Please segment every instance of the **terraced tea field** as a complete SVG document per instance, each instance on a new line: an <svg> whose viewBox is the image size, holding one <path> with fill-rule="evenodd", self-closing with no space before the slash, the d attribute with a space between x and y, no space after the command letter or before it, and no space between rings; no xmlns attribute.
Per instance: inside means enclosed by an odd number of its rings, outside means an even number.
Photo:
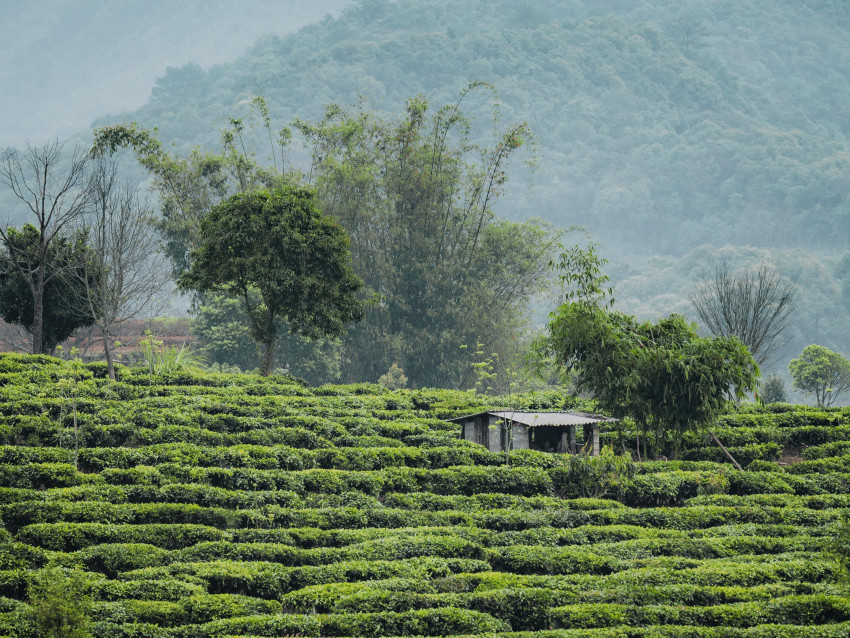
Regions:
<svg viewBox="0 0 850 638"><path fill-rule="evenodd" d="M71 366L48 357L0 356L0 512L3 528L0 561L0 635L34 636L28 601L28 584L54 565L85 576L93 600L91 633L96 637L343 636L425 636L470 635L719 638L847 638L850 634L850 604L829 551L840 516L850 508L850 411L777 406L771 411L750 407L726 416L715 431L748 471L735 471L711 442L692 436L679 462L643 462L617 500L582 498L562 455L516 450L510 460L458 438L458 427L443 420L485 408L480 396L450 391L388 391L373 385L305 387L286 379L203 374L153 378L144 371L122 369L117 384L106 380L103 367L94 363L75 375ZM524 407L557 410L572 407L567 396L523 397ZM634 436L607 424L601 439L617 449ZM786 450L799 451L804 460L784 468L774 462Z"/></svg>

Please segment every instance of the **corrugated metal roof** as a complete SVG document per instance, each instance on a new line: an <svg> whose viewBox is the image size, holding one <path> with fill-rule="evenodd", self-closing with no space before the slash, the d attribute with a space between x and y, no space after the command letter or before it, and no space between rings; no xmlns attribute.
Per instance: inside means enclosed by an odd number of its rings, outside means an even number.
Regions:
<svg viewBox="0 0 850 638"><path fill-rule="evenodd" d="M616 421L617 420L603 415L581 412L535 412L513 411L487 411L450 419L451 422L458 422L467 420L478 416L489 415L531 427L543 426L584 425L602 422Z"/></svg>

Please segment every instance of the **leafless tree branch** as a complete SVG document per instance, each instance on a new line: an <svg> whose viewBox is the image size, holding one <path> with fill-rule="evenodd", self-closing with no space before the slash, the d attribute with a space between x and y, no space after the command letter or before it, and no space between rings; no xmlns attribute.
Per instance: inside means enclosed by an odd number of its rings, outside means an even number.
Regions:
<svg viewBox="0 0 850 638"><path fill-rule="evenodd" d="M691 305L706 329L715 336L736 336L745 344L761 367L773 363L789 340L788 329L793 320L793 314L796 308L796 281L782 278L776 270L762 262L756 272L733 273L728 263L724 262L716 267L713 276L705 276L698 285L696 293L690 296Z"/></svg>
<svg viewBox="0 0 850 638"><path fill-rule="evenodd" d="M91 208L90 214L83 220L89 228L89 244L94 254L93 260L76 274L85 291L81 298L67 301L74 309L98 318L95 323L101 330L106 361L111 378L115 378L114 367L110 340L120 325L145 313L154 315L164 308L166 300L162 294L169 280L166 260L159 250L159 242L153 227L153 213L149 202L141 198L135 186L117 181L115 164L102 159L93 164L88 186Z"/></svg>

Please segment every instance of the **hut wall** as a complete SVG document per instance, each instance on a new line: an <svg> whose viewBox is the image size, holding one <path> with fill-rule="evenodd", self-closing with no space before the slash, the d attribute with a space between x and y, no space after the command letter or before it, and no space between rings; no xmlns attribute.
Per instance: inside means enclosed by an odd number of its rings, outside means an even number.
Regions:
<svg viewBox="0 0 850 638"><path fill-rule="evenodd" d="M501 419L490 415L488 423L489 428L488 437L488 449L492 452L499 452L503 451L502 442L502 434Z"/></svg>
<svg viewBox="0 0 850 638"><path fill-rule="evenodd" d="M478 416L465 421L463 427L463 433L465 439L488 447L488 435L487 418L482 416Z"/></svg>
<svg viewBox="0 0 850 638"><path fill-rule="evenodd" d="M513 426L513 449L517 450L520 449L529 449L529 428L521 424Z"/></svg>

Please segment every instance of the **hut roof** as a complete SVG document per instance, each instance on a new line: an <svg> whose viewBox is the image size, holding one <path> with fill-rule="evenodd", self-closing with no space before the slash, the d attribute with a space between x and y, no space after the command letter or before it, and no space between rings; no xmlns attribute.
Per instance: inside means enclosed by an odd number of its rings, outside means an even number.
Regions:
<svg viewBox="0 0 850 638"><path fill-rule="evenodd" d="M568 411L554 412L497 411L486 411L449 419L449 422L459 422L484 415L495 416L502 419L530 427L543 426L585 425L603 422L615 421L616 419L603 415L583 412Z"/></svg>

